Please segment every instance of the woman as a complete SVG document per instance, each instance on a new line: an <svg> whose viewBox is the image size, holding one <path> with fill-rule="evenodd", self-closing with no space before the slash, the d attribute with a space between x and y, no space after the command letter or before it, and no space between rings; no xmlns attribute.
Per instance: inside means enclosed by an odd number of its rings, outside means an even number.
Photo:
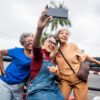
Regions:
<svg viewBox="0 0 100 100"><path fill-rule="evenodd" d="M68 40L70 36L70 33L68 29L62 28L62 29L58 31L57 36L58 40L60 44L60 49L67 60L75 72L74 74L73 72L69 66L64 59L60 52L58 52L55 56L55 61L58 66L59 70L59 76L61 77L60 88L65 99L66 100L68 100L70 94L73 89L75 100L88 100L88 82L85 82L80 79L77 77L77 73L79 69L81 62L85 61L86 60L87 60L100 65L100 61L97 61L97 60L93 58L88 56L88 55L83 53L79 47L74 43L68 43Z"/></svg>
<svg viewBox="0 0 100 100"><path fill-rule="evenodd" d="M54 37L54 36L51 35L45 39L43 48L42 50L41 43L41 39L40 41L42 33L42 32L44 28L46 23L47 23L50 18L50 17L47 16L46 11L44 11L41 16L38 23L37 30L37 31L34 38L33 47L33 53L34 57L33 57L31 65L30 82L28 84L27 88L27 92L26 99L29 100L42 100L40 99L45 100L64 100L61 93L57 83L54 78L55 75L48 70L52 70L53 72L52 67L53 69L55 65L54 64L50 56L51 52L53 52L55 49L56 45L56 41Z"/></svg>
<svg viewBox="0 0 100 100"><path fill-rule="evenodd" d="M23 90L24 82L29 75L30 69L30 65L32 54L31 50L32 51L33 35L30 33L23 33L20 37L20 42L23 47L24 48L20 48L16 47L11 49L0 50L0 66L2 71L2 75L0 77L0 99L3 100L22 100L23 94ZM12 57L12 61L11 62L8 66L4 72L2 57L3 56L8 56Z"/></svg>

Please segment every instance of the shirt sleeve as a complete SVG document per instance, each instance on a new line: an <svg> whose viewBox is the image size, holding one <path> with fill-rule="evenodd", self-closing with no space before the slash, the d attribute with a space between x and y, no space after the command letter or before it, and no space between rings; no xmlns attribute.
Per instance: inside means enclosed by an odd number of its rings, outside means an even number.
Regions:
<svg viewBox="0 0 100 100"><path fill-rule="evenodd" d="M42 48L37 48L33 47L33 53L34 57L33 55L35 61L41 60L43 57Z"/></svg>
<svg viewBox="0 0 100 100"><path fill-rule="evenodd" d="M77 56L79 61L82 62L86 59L86 54L83 52L82 51L76 44L74 44L75 48L76 53L77 51Z"/></svg>
<svg viewBox="0 0 100 100"><path fill-rule="evenodd" d="M17 47L10 49L7 50L8 54L8 56L13 57L17 56L16 55L16 53Z"/></svg>

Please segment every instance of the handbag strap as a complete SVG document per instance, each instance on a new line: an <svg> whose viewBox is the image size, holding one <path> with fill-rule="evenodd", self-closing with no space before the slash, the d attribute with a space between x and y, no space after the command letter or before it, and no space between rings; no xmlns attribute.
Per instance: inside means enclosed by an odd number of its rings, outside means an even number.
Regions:
<svg viewBox="0 0 100 100"><path fill-rule="evenodd" d="M75 72L67 60L64 55L60 49L58 49L61 54L63 57L65 61L69 66L73 72L74 74Z"/></svg>

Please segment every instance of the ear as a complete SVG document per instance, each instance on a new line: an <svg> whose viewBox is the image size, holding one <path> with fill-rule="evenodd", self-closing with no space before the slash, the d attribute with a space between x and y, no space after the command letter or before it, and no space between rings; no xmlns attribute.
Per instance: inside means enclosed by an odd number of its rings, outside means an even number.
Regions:
<svg viewBox="0 0 100 100"><path fill-rule="evenodd" d="M69 38L71 36L71 32L69 32Z"/></svg>

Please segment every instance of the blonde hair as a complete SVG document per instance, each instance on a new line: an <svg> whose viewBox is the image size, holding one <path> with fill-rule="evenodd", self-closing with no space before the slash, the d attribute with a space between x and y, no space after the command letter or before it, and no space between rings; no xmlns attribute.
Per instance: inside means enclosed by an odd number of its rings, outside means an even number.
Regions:
<svg viewBox="0 0 100 100"><path fill-rule="evenodd" d="M57 30L56 35L58 36L61 31L67 31L67 32L70 36L71 32L67 29L69 28L64 28L66 27L62 28L61 28Z"/></svg>
<svg viewBox="0 0 100 100"><path fill-rule="evenodd" d="M58 29L55 35L57 43L58 41L59 43L59 33L61 33L63 31L67 31L68 34L71 35L71 32L67 29L69 28L61 28L59 29Z"/></svg>

